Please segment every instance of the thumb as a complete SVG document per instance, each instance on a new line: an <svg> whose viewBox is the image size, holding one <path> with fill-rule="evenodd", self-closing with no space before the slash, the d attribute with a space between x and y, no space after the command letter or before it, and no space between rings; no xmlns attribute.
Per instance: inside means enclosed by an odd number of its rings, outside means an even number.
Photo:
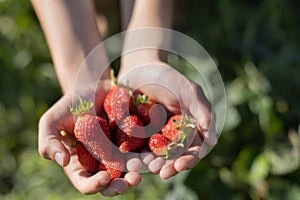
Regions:
<svg viewBox="0 0 300 200"><path fill-rule="evenodd" d="M191 102L189 107L189 111L193 117L197 120L197 127L201 137L203 139L204 143L208 145L209 146L214 146L217 142L217 138L215 130L216 115L215 114L211 108L211 105L205 96L201 88L198 88L195 97Z"/></svg>
<svg viewBox="0 0 300 200"><path fill-rule="evenodd" d="M54 161L60 165L60 166L64 167L69 164L70 158L70 154L67 148L63 145L62 141L62 137L60 133L61 132L54 128L51 128L51 120L48 120L47 117L42 117L39 123L39 129L38 146L39 154L43 157Z"/></svg>

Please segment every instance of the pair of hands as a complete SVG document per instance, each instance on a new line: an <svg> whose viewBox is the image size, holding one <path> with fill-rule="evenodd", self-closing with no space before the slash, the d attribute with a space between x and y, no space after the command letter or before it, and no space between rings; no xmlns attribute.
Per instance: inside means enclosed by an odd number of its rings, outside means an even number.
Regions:
<svg viewBox="0 0 300 200"><path fill-rule="evenodd" d="M149 171L155 174L159 174L162 179L167 179L184 170L190 169L194 167L206 153L206 148L215 144L217 139L214 133L214 115L211 111L209 103L205 97L200 87L180 74L168 65L164 63L159 63L151 66L138 67L126 73L119 74L119 81L127 84L133 88L139 87L145 83L145 87L138 88L155 99L173 113L177 113L183 110L190 114L197 122L198 135L197 133L192 143L185 153L176 159L166 161L159 157L155 157L152 153L148 152L141 153L138 157L128 157L127 162L127 172L124 178L119 178L112 181L109 173L105 171L101 171L93 175L87 171L80 163L77 156L76 151L72 146L73 141L72 137L62 137L59 132L64 129L68 134L72 135L75 121L69 109L72 104L73 94L67 93L46 112L41 118L39 124L39 152L42 157L53 160L63 167L66 174L74 186L83 194L91 194L99 192L106 196L113 196L125 192L129 187L138 185L142 178L139 171L143 163L148 166ZM102 101L109 89L106 84L102 84L100 89L101 93L96 105L102 105ZM106 76L102 82L109 81Z"/></svg>

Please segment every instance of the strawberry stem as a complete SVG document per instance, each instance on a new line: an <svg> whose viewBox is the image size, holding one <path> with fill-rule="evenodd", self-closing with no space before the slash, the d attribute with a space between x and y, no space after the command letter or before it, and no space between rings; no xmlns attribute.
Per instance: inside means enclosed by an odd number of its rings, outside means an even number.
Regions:
<svg viewBox="0 0 300 200"><path fill-rule="evenodd" d="M114 70L112 68L110 71L111 85L112 86L116 85L117 84L117 80L114 74Z"/></svg>
<svg viewBox="0 0 300 200"><path fill-rule="evenodd" d="M168 144L167 148L168 152L178 147L184 147L185 145L185 141L193 131L196 127L195 123L192 122L190 117L186 114L182 114L182 119L180 120L176 120L172 121L176 124L176 129L180 132L177 139L174 140Z"/></svg>
<svg viewBox="0 0 300 200"><path fill-rule="evenodd" d="M164 159L168 159L169 157L169 150L166 148L167 149L163 150L162 154L164 157Z"/></svg>
<svg viewBox="0 0 300 200"><path fill-rule="evenodd" d="M187 133L184 131L183 130L180 134L178 139L180 140L178 140L180 144L183 144L187 136Z"/></svg>
<svg viewBox="0 0 300 200"><path fill-rule="evenodd" d="M76 108L70 107L70 112L75 115L81 115L85 113L88 113L93 106L94 105L93 102L84 100L82 100L82 99L78 94L79 104Z"/></svg>
<svg viewBox="0 0 300 200"><path fill-rule="evenodd" d="M114 87L112 86L118 85L118 86L126 88L130 93L132 89L128 87L124 84L123 83L119 83L118 84L117 79L116 77L113 69L110 70L111 87ZM129 94L132 96L132 93Z"/></svg>

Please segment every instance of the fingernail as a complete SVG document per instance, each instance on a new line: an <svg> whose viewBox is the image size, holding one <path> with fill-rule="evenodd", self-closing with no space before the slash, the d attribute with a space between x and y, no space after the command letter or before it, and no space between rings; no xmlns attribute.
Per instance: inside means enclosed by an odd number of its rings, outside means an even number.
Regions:
<svg viewBox="0 0 300 200"><path fill-rule="evenodd" d="M151 162L149 166L149 170L153 172L154 173L155 173L159 172L161 168L162 168L164 164L164 160L159 158L157 158L157 159Z"/></svg>
<svg viewBox="0 0 300 200"><path fill-rule="evenodd" d="M63 158L62 154L58 152L58 153L55 154L55 160L59 165L63 167Z"/></svg>
<svg viewBox="0 0 300 200"><path fill-rule="evenodd" d="M142 168L142 164L141 160L136 158L134 158L130 159L127 163L127 167L128 171L137 172Z"/></svg>
<svg viewBox="0 0 300 200"><path fill-rule="evenodd" d="M143 162L145 165L149 165L149 163L153 160L154 160L155 157L154 156L152 153L142 153L141 156L141 158Z"/></svg>

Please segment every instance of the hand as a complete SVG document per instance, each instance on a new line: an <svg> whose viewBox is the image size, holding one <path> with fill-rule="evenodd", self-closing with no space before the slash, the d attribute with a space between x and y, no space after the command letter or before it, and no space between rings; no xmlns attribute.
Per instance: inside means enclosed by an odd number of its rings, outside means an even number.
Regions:
<svg viewBox="0 0 300 200"><path fill-rule="evenodd" d="M77 188L82 194L91 194L99 192L106 196L113 196L124 192L131 186L137 185L141 180L141 176L134 169L127 173L124 178L121 178L111 181L111 177L109 173L105 171L98 172L94 175L90 173L84 168L82 166L78 160L76 152L72 146L74 139L73 135L74 121L73 116L70 112L69 109L72 104L72 94L65 94L62 98L55 103L41 118L39 124L39 152L42 157L53 160L63 167L66 174L76 189ZM61 129L68 133L68 137L62 137L60 133ZM127 163L127 167L130 171L130 168Z"/></svg>
<svg viewBox="0 0 300 200"><path fill-rule="evenodd" d="M197 122L198 133L195 137L191 145L184 154L174 160L164 161L161 157L156 158L152 153L142 153L141 158L144 163L152 173L158 173L162 179L167 179L175 175L181 171L193 168L200 160L205 155L207 147L215 145L217 140L214 130L214 114L211 110L210 104L199 86L186 78L178 72L165 63L158 61L150 64L140 66L129 69L124 68L123 67L119 76L119 81L124 83L135 89L138 89L155 99L159 103L165 106L170 111L175 114L184 111L191 115Z"/></svg>

